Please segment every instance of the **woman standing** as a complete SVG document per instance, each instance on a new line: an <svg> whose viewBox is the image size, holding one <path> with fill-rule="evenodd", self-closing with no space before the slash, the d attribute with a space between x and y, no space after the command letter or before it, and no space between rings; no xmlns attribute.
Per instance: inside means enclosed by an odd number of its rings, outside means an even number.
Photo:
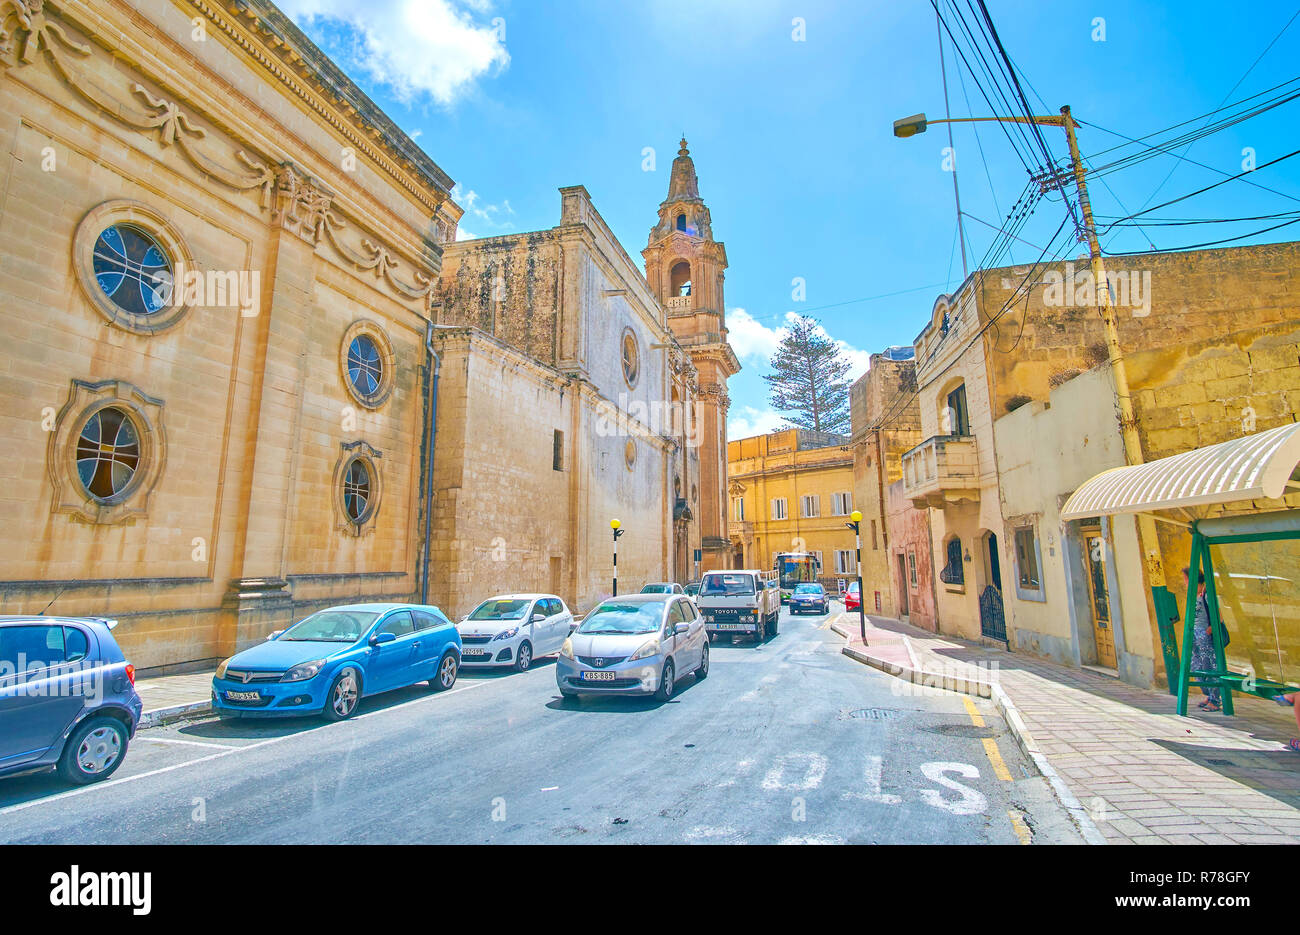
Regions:
<svg viewBox="0 0 1300 935"><path fill-rule="evenodd" d="M1193 638L1193 649L1191 663L1191 671L1217 671L1217 666L1204 575L1198 572L1198 584L1194 615ZM1216 712L1221 710L1221 695L1218 687L1207 687L1203 685L1201 689L1206 698L1197 707L1208 712ZM1185 588L1189 582L1189 569L1185 567L1182 571Z"/></svg>

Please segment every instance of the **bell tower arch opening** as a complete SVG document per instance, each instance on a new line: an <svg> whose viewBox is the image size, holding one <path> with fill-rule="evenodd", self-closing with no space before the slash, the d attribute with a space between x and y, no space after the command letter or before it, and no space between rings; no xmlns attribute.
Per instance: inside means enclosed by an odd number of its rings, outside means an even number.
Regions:
<svg viewBox="0 0 1300 935"><path fill-rule="evenodd" d="M727 379L740 370L740 364L727 339L723 282L727 262L725 246L713 238L709 208L700 196L696 171L684 138L671 168L667 196L659 206L657 222L650 232L646 249L642 252L648 284L664 308L667 324L695 367L699 389L695 401L695 449L699 462L699 505L696 513L703 555L702 570L731 568L732 548L729 537L726 485L727 477Z"/></svg>

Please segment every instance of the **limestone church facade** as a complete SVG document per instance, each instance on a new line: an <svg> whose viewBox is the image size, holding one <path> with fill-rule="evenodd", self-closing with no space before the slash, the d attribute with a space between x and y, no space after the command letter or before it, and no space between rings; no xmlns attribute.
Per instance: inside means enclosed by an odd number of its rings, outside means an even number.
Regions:
<svg viewBox="0 0 1300 935"><path fill-rule="evenodd" d="M582 611L612 589L611 518L621 519L620 591L651 580L686 579L709 567L721 537L727 376L736 369L722 322L723 245L714 243L688 155L680 156L641 271L625 253L580 185L559 191L559 225L544 232L458 243L452 180L268 0L0 0L0 124L10 145L0 203L0 438L7 456L0 464L0 612L112 616L125 652L141 670L218 659L325 605L363 600L427 600L458 616L498 590L551 590Z"/></svg>

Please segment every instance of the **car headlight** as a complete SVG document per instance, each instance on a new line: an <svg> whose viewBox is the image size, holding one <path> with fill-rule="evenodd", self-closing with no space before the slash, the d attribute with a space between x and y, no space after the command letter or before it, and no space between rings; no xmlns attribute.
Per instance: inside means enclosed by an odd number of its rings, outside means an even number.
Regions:
<svg viewBox="0 0 1300 935"><path fill-rule="evenodd" d="M315 677L321 670L324 664L324 660L317 660L293 666L287 671L281 679L282 682L291 682L307 680Z"/></svg>
<svg viewBox="0 0 1300 935"><path fill-rule="evenodd" d="M492 641L510 639L516 636L519 631L518 627L512 627L493 636Z"/></svg>
<svg viewBox="0 0 1300 935"><path fill-rule="evenodd" d="M560 650L560 655L565 658L574 659L574 654L571 639L566 639L563 644Z"/></svg>
<svg viewBox="0 0 1300 935"><path fill-rule="evenodd" d="M218 666L216 670L216 677L219 679L225 679L227 668L233 657L229 657L222 661Z"/></svg>
<svg viewBox="0 0 1300 935"><path fill-rule="evenodd" d="M658 654L660 650L660 644L658 640L651 640L645 644L629 657L629 661L634 661L654 656Z"/></svg>

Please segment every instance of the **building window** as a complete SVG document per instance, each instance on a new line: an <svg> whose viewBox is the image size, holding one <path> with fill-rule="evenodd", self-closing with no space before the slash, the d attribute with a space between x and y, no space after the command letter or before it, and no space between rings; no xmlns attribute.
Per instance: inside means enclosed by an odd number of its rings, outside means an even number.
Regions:
<svg viewBox="0 0 1300 935"><path fill-rule="evenodd" d="M743 498L735 498L733 501L734 517L737 522L745 522L745 502Z"/></svg>
<svg viewBox="0 0 1300 935"><path fill-rule="evenodd" d="M631 328L626 328L623 334L621 344L621 363L623 375L629 387L635 387L638 381L640 364L639 359L639 347L636 337Z"/></svg>
<svg viewBox="0 0 1300 935"><path fill-rule="evenodd" d="M563 471L563 444L564 436L562 431L558 430L553 430L553 471Z"/></svg>
<svg viewBox="0 0 1300 935"><path fill-rule="evenodd" d="M816 557L817 569L819 573L823 567L823 554L821 550L816 550L810 553Z"/></svg>
<svg viewBox="0 0 1300 935"><path fill-rule="evenodd" d="M112 380L94 383L72 380L69 402L60 410L49 436L47 451L49 474L54 490L53 512L74 514L83 521L96 524L115 524L146 514L149 499L167 457L162 423L163 402L148 396L127 382Z"/></svg>
<svg viewBox="0 0 1300 935"><path fill-rule="evenodd" d="M335 467L334 479L336 508L340 519L337 528L351 536L364 536L374 531L376 518L381 504L382 484L377 464L382 456L379 451L362 440L342 444L342 454Z"/></svg>
<svg viewBox="0 0 1300 935"><path fill-rule="evenodd" d="M686 297L692 295L691 267L688 261L683 260L671 266L670 275L670 296L675 297Z"/></svg>
<svg viewBox="0 0 1300 935"><path fill-rule="evenodd" d="M375 409L381 406L390 395L394 384L394 357L392 347L384 331L371 321L358 320L346 329L341 345L341 364L345 385L351 395L366 408Z"/></svg>
<svg viewBox="0 0 1300 935"><path fill-rule="evenodd" d="M349 463L344 473L343 494L345 512L351 522L361 525L369 515L371 504L371 475L369 467L363 459L357 458Z"/></svg>
<svg viewBox="0 0 1300 935"><path fill-rule="evenodd" d="M820 516L820 498L816 495L806 495L801 498L801 515L805 518L815 518Z"/></svg>
<svg viewBox="0 0 1300 935"><path fill-rule="evenodd" d="M909 550L907 555L908 563L910 589L915 591L918 587L918 578L916 556L914 551Z"/></svg>
<svg viewBox="0 0 1300 935"><path fill-rule="evenodd" d="M771 515L773 520L783 520L787 519L787 502L786 498L774 498L771 502Z"/></svg>
<svg viewBox="0 0 1300 935"><path fill-rule="evenodd" d="M685 213L680 213L676 219L676 229L685 232L687 229L687 219Z"/></svg>
<svg viewBox="0 0 1300 935"><path fill-rule="evenodd" d="M139 434L129 414L123 409L111 406L93 413L79 432L76 450L77 473L88 495L102 503L108 502L125 493L139 468L141 452Z"/></svg>
<svg viewBox="0 0 1300 935"><path fill-rule="evenodd" d="M96 241L93 250L93 264L97 285L118 308L132 315L155 315L171 302L172 264L164 249L145 231L132 225L116 224L103 229Z"/></svg>
<svg viewBox="0 0 1300 935"><path fill-rule="evenodd" d="M188 311L186 283L177 283L174 278L184 269L187 279L197 270L190 253L178 230L162 215L143 204L128 200L113 200L91 210L78 225L73 244L74 270L85 294L95 308L113 324L138 334L154 334L174 324Z"/></svg>
<svg viewBox="0 0 1300 935"><path fill-rule="evenodd" d="M946 584L956 586L964 586L964 572L961 540L957 537L953 537L948 542L946 548L946 565L941 571L939 576L941 581Z"/></svg>
<svg viewBox="0 0 1300 935"><path fill-rule="evenodd" d="M832 516L842 516L849 515L852 510L852 495L848 492L838 492L832 494Z"/></svg>
<svg viewBox="0 0 1300 935"><path fill-rule="evenodd" d="M835 570L837 575L857 575L856 553L852 550L835 550Z"/></svg>
<svg viewBox="0 0 1300 935"><path fill-rule="evenodd" d="M1014 544L1017 566L1017 580L1018 590L1022 592L1035 592L1032 596L1036 597L1042 589L1039 546L1033 525L1016 528L1014 532Z"/></svg>
<svg viewBox="0 0 1300 935"><path fill-rule="evenodd" d="M969 414L965 387L963 383L948 394L946 402L946 434L957 436L970 436Z"/></svg>

